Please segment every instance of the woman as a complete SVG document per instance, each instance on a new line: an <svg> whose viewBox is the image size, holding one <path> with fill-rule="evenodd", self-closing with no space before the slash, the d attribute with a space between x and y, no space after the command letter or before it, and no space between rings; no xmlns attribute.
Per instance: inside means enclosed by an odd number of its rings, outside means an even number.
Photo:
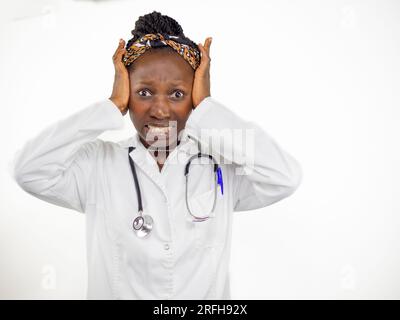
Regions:
<svg viewBox="0 0 400 320"><path fill-rule="evenodd" d="M264 130L252 123L245 121L213 98L210 92L210 52L211 38L207 38L204 45L197 45L185 36L181 27L174 19L156 12L139 17L132 33L133 37L126 45L121 41L113 57L115 72L114 86L110 98L99 101L56 123L31 140L17 153L14 164L14 176L19 185L30 194L45 201L81 212L86 214L87 235L88 285L87 298L92 299L229 299L229 261L233 212L261 208L272 204L292 194L300 184L302 175L299 163L281 148ZM97 138L104 131L122 128L124 116L128 111L136 131L132 138L117 143L103 141ZM237 138L237 131L246 132L247 142Z"/></svg>

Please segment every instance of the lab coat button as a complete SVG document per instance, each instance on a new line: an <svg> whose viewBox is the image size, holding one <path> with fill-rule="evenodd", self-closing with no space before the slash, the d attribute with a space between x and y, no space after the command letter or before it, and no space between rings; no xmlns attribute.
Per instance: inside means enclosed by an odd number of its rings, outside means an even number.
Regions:
<svg viewBox="0 0 400 320"><path fill-rule="evenodd" d="M165 250L169 250L169 248L170 248L168 244L165 244L164 247Z"/></svg>

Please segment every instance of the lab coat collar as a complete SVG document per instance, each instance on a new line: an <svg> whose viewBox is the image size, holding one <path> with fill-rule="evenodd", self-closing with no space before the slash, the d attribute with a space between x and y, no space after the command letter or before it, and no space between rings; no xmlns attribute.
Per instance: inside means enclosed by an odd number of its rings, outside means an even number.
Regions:
<svg viewBox="0 0 400 320"><path fill-rule="evenodd" d="M129 155L135 163L162 189L164 189L164 187L158 166L155 160L147 149L142 143L139 135L136 131L133 136L125 140L118 143L121 147L125 148L128 154L128 147L135 147L129 154ZM166 164L172 160L178 160L175 158L179 156L179 160L186 160L191 156L198 153L197 142L189 137L188 131L185 128L182 132L181 139L179 145L171 153L167 159ZM174 157L174 159L170 158Z"/></svg>

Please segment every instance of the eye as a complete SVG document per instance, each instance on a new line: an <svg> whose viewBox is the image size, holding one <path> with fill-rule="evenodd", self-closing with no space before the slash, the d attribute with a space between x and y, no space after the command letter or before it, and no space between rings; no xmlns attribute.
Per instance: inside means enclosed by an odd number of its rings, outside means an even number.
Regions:
<svg viewBox="0 0 400 320"><path fill-rule="evenodd" d="M174 98L182 98L184 96L184 92L180 90L175 90L173 94ZM177 94L178 92L178 96Z"/></svg>
<svg viewBox="0 0 400 320"><path fill-rule="evenodd" d="M138 91L139 96L143 96L144 97L148 95L144 94L144 95L140 93L145 92L146 94L146 92L150 93L148 89L143 89Z"/></svg>

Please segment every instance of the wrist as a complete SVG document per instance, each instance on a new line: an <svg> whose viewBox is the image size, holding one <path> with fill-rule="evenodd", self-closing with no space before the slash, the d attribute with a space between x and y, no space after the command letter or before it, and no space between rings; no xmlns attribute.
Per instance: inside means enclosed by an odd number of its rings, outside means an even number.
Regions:
<svg viewBox="0 0 400 320"><path fill-rule="evenodd" d="M210 93L203 96L203 97L199 99L196 103L194 103L193 107L194 109L204 100L209 97L211 97L211 94Z"/></svg>
<svg viewBox="0 0 400 320"><path fill-rule="evenodd" d="M118 99L111 97L109 97L109 100L111 100L115 106L119 109L119 111L123 114L124 109L126 109L122 106L122 102L121 104Z"/></svg>

